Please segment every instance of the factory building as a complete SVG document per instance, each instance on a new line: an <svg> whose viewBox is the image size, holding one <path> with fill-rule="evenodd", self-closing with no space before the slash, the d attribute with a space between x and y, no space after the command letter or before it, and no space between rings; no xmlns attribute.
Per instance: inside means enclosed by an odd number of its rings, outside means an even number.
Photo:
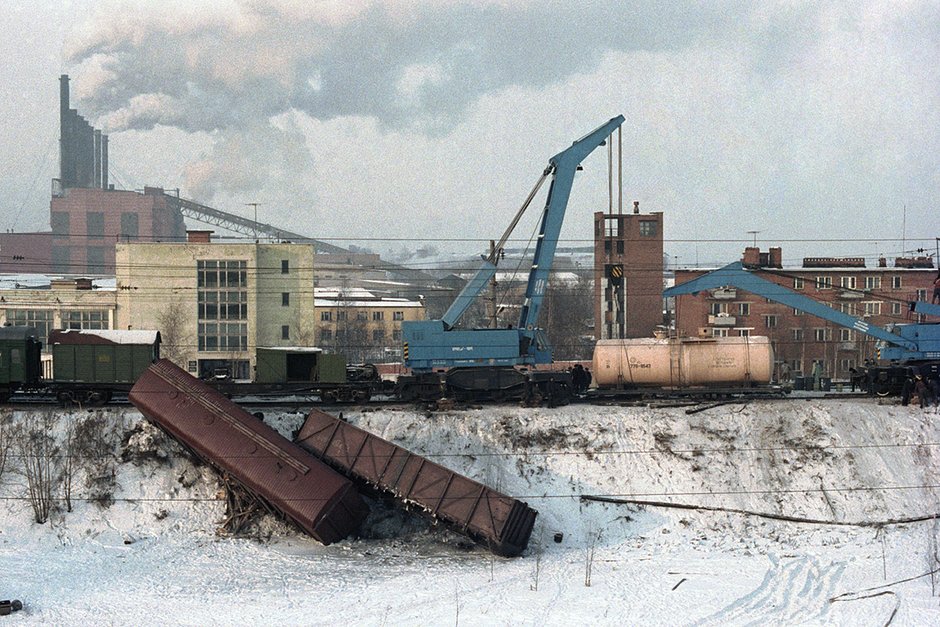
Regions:
<svg viewBox="0 0 940 627"><path fill-rule="evenodd" d="M594 216L594 334L597 339L616 339L653 337L654 332L663 324L663 212L640 214L639 202L634 202L633 214L596 212Z"/></svg>
<svg viewBox="0 0 940 627"><path fill-rule="evenodd" d="M204 377L220 372L237 379L254 379L256 348L314 346L316 326L314 303L314 250L312 245L281 243L212 243L210 231L190 231L186 243L137 242L116 244L117 306L115 329L160 329L163 341L162 353L195 376Z"/></svg>
<svg viewBox="0 0 940 627"><path fill-rule="evenodd" d="M777 364L786 363L795 375L810 375L815 363L820 364L826 377L849 378L851 369L863 365L865 359L874 354L874 339L855 330L846 328L733 287L727 287L675 298L675 322L678 335L703 337L768 336L771 340ZM747 247L741 261L747 266L766 269L760 276L839 311L865 320L869 324L884 327L894 323L920 322L908 312L908 301L928 300L937 271L930 257L879 259L874 267L867 267L865 258L806 257L800 266L785 267L782 262L782 250L778 246L762 253L757 247ZM690 270L676 270L676 284L682 284L715 268Z"/></svg>

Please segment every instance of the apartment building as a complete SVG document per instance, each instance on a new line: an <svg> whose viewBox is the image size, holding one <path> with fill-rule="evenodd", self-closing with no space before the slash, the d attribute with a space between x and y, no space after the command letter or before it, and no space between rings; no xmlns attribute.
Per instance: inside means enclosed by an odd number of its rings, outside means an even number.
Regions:
<svg viewBox="0 0 940 627"><path fill-rule="evenodd" d="M424 320L425 308L420 302L402 298L383 297L361 288L315 288L315 304L318 329L316 338L318 346L347 356L349 361L368 362L400 361L402 344L401 325L404 321Z"/></svg>
<svg viewBox="0 0 940 627"><path fill-rule="evenodd" d="M866 335L732 287L726 287L697 294L677 297L675 305L675 322L678 335L715 337L757 335L770 337L778 363L786 362L794 373L809 373L817 361L829 377L844 378L855 368L874 355L874 339ZM917 321L908 310L909 301L929 299L930 288L938 273L931 257L886 259L881 257L872 268L861 258L806 257L799 267L783 267L781 248L771 248L767 253L748 247L742 259L745 265L758 269L761 277L827 305L835 310L863 319L869 324L883 327ZM676 270L676 284L684 283L711 270Z"/></svg>

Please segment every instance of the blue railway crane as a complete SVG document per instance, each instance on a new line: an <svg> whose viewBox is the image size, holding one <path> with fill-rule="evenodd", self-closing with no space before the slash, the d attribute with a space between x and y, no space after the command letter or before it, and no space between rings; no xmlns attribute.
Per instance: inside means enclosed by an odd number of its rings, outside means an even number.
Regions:
<svg viewBox="0 0 940 627"><path fill-rule="evenodd" d="M876 358L883 363L867 368L867 379L871 384L870 391L885 395L900 392L909 367L916 367L926 372L935 374L940 367L940 323L897 324L884 328L870 324L864 320L836 310L807 296L795 292L779 284L763 278L740 262L735 262L664 291L664 297L696 294L704 290L732 286L831 322L845 328L852 329L876 339ZM940 318L940 306L922 301L909 302L911 312Z"/></svg>
<svg viewBox="0 0 940 627"><path fill-rule="evenodd" d="M449 368L445 385L458 396L484 396L495 397L514 394L534 382L544 388L556 375L536 372L522 373L518 367L552 362L551 345L538 322L561 229L575 174L582 161L597 148L623 123L624 117L620 114L576 141L568 148L552 157L537 183L490 254L484 257L481 266L440 319L404 322L402 326L404 363L416 374L415 379L406 379L406 385L423 385L429 396L434 386L440 386L439 378L430 375L434 369ZM463 315L495 275L504 245L543 183L550 176L551 182L540 224L538 237L518 324L506 328L464 329L455 327Z"/></svg>

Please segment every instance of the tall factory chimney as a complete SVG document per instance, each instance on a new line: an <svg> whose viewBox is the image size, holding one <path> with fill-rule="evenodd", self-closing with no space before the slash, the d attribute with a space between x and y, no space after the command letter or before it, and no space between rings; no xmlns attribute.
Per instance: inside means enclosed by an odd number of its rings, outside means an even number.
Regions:
<svg viewBox="0 0 940 627"><path fill-rule="evenodd" d="M71 155L68 145L71 134L69 110L69 76L63 73L60 77L60 180L63 188L68 186L67 182L71 180L69 173L72 168L69 162Z"/></svg>

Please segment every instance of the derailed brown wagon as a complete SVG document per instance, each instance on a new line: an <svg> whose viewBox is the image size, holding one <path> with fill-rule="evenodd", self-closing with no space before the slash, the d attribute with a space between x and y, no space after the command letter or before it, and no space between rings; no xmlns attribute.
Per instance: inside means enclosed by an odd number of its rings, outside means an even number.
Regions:
<svg viewBox="0 0 940 627"><path fill-rule="evenodd" d="M336 542L356 531L367 514L368 509L352 482L205 384L166 360L159 360L143 373L131 390L128 398L144 415L206 462L229 475L250 492L324 544Z"/></svg>
<svg viewBox="0 0 940 627"><path fill-rule="evenodd" d="M295 439L298 444L350 477L392 496L406 504L420 508L424 512L486 545L496 554L511 557L521 554L527 546L537 513L525 503L507 496L322 411L313 408Z"/></svg>

